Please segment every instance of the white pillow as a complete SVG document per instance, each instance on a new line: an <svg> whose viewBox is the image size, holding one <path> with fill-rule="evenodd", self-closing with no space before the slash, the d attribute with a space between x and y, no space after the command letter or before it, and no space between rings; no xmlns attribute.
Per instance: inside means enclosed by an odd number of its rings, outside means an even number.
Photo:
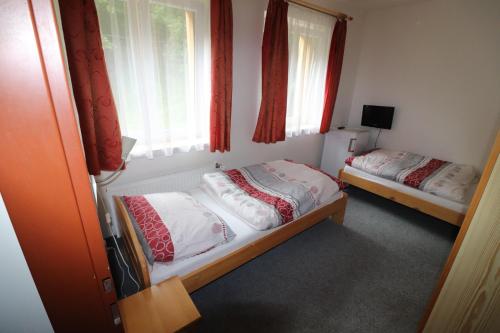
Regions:
<svg viewBox="0 0 500 333"><path fill-rule="evenodd" d="M207 251L217 246L230 241L235 237L234 233L219 217L188 194L179 192L169 192L135 196L123 196L122 200L127 208L146 255L149 261L169 262L193 256Z"/></svg>

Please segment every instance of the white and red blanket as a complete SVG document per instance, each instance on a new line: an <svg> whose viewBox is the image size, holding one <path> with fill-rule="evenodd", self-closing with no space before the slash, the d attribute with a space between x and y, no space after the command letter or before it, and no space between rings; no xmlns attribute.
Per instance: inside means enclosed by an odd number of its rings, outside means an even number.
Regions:
<svg viewBox="0 0 500 333"><path fill-rule="evenodd" d="M215 214L188 194L179 192L168 192L134 196L121 196L122 201L128 210L129 216L148 262L152 265L156 262L169 262L193 256L207 251L217 246L232 240L236 236L226 223Z"/></svg>
<svg viewBox="0 0 500 333"><path fill-rule="evenodd" d="M243 218L249 225L258 230L264 230L276 227L294 220L315 208L332 200L342 185L341 181L314 168L306 165L283 160L279 160L226 171L205 174L202 179L202 187L221 201L231 210Z"/></svg>
<svg viewBox="0 0 500 333"><path fill-rule="evenodd" d="M346 159L345 163L355 168L371 174L407 185L435 195L459 202L464 202L466 198L466 194L471 185L475 182L476 178L475 170L470 166L457 164L412 153L401 151L394 151L382 149L378 149L362 155L350 157Z"/></svg>

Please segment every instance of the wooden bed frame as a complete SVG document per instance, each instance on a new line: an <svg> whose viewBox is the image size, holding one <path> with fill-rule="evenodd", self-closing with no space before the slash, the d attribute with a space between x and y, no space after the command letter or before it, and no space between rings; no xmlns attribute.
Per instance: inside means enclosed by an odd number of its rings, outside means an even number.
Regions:
<svg viewBox="0 0 500 333"><path fill-rule="evenodd" d="M337 224L342 224L344 217L348 195L345 193L341 192L342 196L334 202L312 211L292 222L272 232L261 238L230 253L225 256L205 265L186 275L180 277L187 291L190 293L200 288L258 256L323 220L329 217ZM151 283L148 264L134 229L126 208L118 196L114 196L114 200L118 209L125 247L127 254L143 288L151 287Z"/></svg>
<svg viewBox="0 0 500 333"><path fill-rule="evenodd" d="M464 219L465 215L447 208L413 196L372 181L350 174L341 169L339 172L339 177L342 181L370 192L417 210L445 221L449 223L460 227Z"/></svg>

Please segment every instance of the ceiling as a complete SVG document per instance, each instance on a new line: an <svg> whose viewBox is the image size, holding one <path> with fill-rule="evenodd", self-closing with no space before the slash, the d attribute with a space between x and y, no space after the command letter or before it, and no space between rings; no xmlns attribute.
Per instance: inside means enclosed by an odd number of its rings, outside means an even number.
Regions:
<svg viewBox="0 0 500 333"><path fill-rule="evenodd" d="M421 1L426 1L424 0L337 0L338 2L342 2L353 6L368 10L375 9L383 8L393 6L410 3L413 3Z"/></svg>

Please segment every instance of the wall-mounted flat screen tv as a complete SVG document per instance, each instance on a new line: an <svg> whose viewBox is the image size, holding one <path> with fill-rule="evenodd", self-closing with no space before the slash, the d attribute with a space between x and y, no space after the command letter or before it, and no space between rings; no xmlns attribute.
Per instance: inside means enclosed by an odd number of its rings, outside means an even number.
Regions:
<svg viewBox="0 0 500 333"><path fill-rule="evenodd" d="M383 129L391 129L392 123L395 107L389 106L363 105L363 108L361 124L363 126L373 127Z"/></svg>

